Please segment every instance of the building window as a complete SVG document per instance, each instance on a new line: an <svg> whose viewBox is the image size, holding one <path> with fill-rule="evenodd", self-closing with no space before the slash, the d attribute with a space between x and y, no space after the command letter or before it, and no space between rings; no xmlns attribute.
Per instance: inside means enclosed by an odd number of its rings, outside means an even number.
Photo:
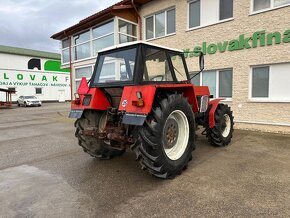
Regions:
<svg viewBox="0 0 290 218"><path fill-rule="evenodd" d="M232 18L233 16L233 0L220 0L220 5L219 9L220 11L219 20L223 20L225 19Z"/></svg>
<svg viewBox="0 0 290 218"><path fill-rule="evenodd" d="M145 34L146 40L157 38L169 35L175 33L176 29L176 15L175 8L171 9L154 14L145 18Z"/></svg>
<svg viewBox="0 0 290 218"><path fill-rule="evenodd" d="M199 86L208 86L210 91L210 94L214 96L214 98L232 98L232 91L233 77L233 73L232 69L227 69L225 70L221 70L205 71L199 74L193 73L191 77L195 74L195 77L191 80L194 85Z"/></svg>
<svg viewBox="0 0 290 218"><path fill-rule="evenodd" d="M136 41L137 39L137 25L119 19L118 33L119 35L119 42L120 44L129 42Z"/></svg>
<svg viewBox="0 0 290 218"><path fill-rule="evenodd" d="M153 16L151 17L146 18L146 39L150 39L154 38L154 19L153 19L154 17Z"/></svg>
<svg viewBox="0 0 290 218"><path fill-rule="evenodd" d="M90 31L89 31L82 33L73 37L74 41L74 60L78 60L87 58L91 56L90 51Z"/></svg>
<svg viewBox="0 0 290 218"><path fill-rule="evenodd" d="M194 1L189 1L189 18L188 27L189 29L198 27L205 26L217 23L221 21L229 19L233 17L233 0L220 0L216 1L208 0L192 0Z"/></svg>
<svg viewBox="0 0 290 218"><path fill-rule="evenodd" d="M290 0L252 0L252 4L253 12L256 12L271 9L287 5L290 5Z"/></svg>
<svg viewBox="0 0 290 218"><path fill-rule="evenodd" d="M258 66L252 68L251 79L251 98L255 100L259 100L259 99L263 100L284 101L289 101L290 99L289 87L290 75L290 63L286 64L278 64L267 66Z"/></svg>
<svg viewBox="0 0 290 218"><path fill-rule="evenodd" d="M201 0L197 0L197 1L190 2L189 5L189 28L197 27L200 26L200 7L201 9L200 4L201 6L200 1Z"/></svg>
<svg viewBox="0 0 290 218"><path fill-rule="evenodd" d="M269 97L269 67L256 67L258 68L253 68L252 77L252 96L253 98L258 97Z"/></svg>
<svg viewBox="0 0 290 218"><path fill-rule="evenodd" d="M216 73L217 75L216 71L205 71L204 73L203 71L202 80L202 86L208 86L210 91L210 94L214 96L214 98L218 97L217 94L217 87L216 80L217 78Z"/></svg>
<svg viewBox="0 0 290 218"><path fill-rule="evenodd" d="M137 40L137 24L129 22L123 19L116 18L105 22L93 28L91 28L85 32L76 35L72 37L73 47L73 60L76 61L92 57L96 57L99 51L105 48L118 44L135 41ZM64 64L69 62L69 55L70 57L69 49L70 39L62 40L62 63Z"/></svg>
<svg viewBox="0 0 290 218"><path fill-rule="evenodd" d="M106 23L96 27L97 28L93 28L92 32L93 38L93 56L96 56L98 52L99 51L107 47L113 46L114 44L114 22L113 20L111 21Z"/></svg>
<svg viewBox="0 0 290 218"><path fill-rule="evenodd" d="M64 40L63 40L61 44L62 48L62 63L68 63L69 61L69 46L70 42L68 41L71 39L66 39Z"/></svg>
<svg viewBox="0 0 290 218"><path fill-rule="evenodd" d="M93 70L92 71L92 66L89 66L87 67L76 68L75 71L75 78L76 88L77 90L79 86L82 78L85 77L86 77L87 81L91 78Z"/></svg>
<svg viewBox="0 0 290 218"><path fill-rule="evenodd" d="M192 84L194 84L196 86L201 86L201 73L197 74L198 73L192 73L194 74L189 77L193 78L191 80Z"/></svg>
<svg viewBox="0 0 290 218"><path fill-rule="evenodd" d="M42 88L35 88L35 94L40 95L42 94Z"/></svg>
<svg viewBox="0 0 290 218"><path fill-rule="evenodd" d="M223 70L219 71L219 97L230 98L232 97L232 85L233 77L232 70Z"/></svg>

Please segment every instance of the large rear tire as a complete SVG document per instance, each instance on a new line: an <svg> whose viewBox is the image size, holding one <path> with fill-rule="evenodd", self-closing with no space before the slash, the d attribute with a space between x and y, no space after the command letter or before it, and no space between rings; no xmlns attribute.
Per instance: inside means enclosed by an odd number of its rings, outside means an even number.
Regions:
<svg viewBox="0 0 290 218"><path fill-rule="evenodd" d="M78 142L85 152L98 159L105 160L107 160L113 158L113 157L122 155L125 151L123 150L118 150L110 148L109 146L104 143L104 141L96 137L89 136L85 136L81 134L81 131L87 128L93 128L97 129L99 128L100 120L101 120L104 113L102 113L95 111L91 111L87 110L89 111L84 111L84 112L83 116L79 119L76 120L75 124L76 130L75 135L78 139Z"/></svg>
<svg viewBox="0 0 290 218"><path fill-rule="evenodd" d="M208 128L207 131L207 137L209 142L213 145L219 147L224 147L228 145L231 141L233 134L234 128L233 130L234 122L233 113L228 105L220 104L219 104L216 110L214 115L215 121L215 125L212 129Z"/></svg>
<svg viewBox="0 0 290 218"><path fill-rule="evenodd" d="M135 152L137 157L136 159L144 170L157 177L165 179L169 178L173 178L187 168L188 163L192 158L192 152L195 147L195 121L193 112L191 107L185 98L180 94L173 94L162 98L156 99L151 112L148 116L143 126L139 129L136 143L131 148Z"/></svg>

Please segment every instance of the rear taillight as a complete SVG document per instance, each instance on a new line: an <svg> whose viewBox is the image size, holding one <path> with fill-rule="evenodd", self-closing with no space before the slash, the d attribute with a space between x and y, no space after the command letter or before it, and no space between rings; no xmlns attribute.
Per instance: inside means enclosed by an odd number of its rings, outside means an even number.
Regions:
<svg viewBox="0 0 290 218"><path fill-rule="evenodd" d="M81 101L80 103L80 97L78 93L76 93L74 94L75 100L72 101L72 103L76 105L80 105Z"/></svg>
<svg viewBox="0 0 290 218"><path fill-rule="evenodd" d="M132 100L132 105L138 107L143 107L144 106L144 102L143 99L139 99L141 100L133 101Z"/></svg>
<svg viewBox="0 0 290 218"><path fill-rule="evenodd" d="M144 105L144 101L142 96L142 92L138 91L137 90L136 95L138 99L137 101L132 101L132 105L138 107L143 107Z"/></svg>
<svg viewBox="0 0 290 218"><path fill-rule="evenodd" d="M71 102L76 105L80 105L81 101L80 103L80 99L76 99Z"/></svg>

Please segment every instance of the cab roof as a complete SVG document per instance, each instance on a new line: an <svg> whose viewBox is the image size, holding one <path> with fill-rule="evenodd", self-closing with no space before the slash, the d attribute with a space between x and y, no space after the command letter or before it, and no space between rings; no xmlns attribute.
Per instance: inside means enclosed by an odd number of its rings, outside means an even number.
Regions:
<svg viewBox="0 0 290 218"><path fill-rule="evenodd" d="M168 47L155 44L143 41L133 41L135 42L124 43L108 47L99 51L98 53L100 53L116 49L121 48L130 47L128 46L143 44L143 45L147 45L157 47L162 49L166 49L167 50L176 52L183 53L183 50L176 49Z"/></svg>

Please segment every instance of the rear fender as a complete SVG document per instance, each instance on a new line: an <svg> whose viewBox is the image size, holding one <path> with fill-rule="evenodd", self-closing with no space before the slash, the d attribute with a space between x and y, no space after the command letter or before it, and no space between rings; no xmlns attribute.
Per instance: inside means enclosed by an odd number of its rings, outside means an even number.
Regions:
<svg viewBox="0 0 290 218"><path fill-rule="evenodd" d="M98 88L90 88L87 94L80 94L80 103L78 104L75 103L75 101L72 101L71 109L76 110L92 109L93 110L107 110L111 105L108 100L104 93ZM84 103L84 100L86 97L91 99L86 103Z"/></svg>
<svg viewBox="0 0 290 218"><path fill-rule="evenodd" d="M161 89L165 91L175 91L179 93L183 93L183 95L186 99L187 97L188 102L192 107L193 113L198 112L199 108L198 109L197 94L196 88L194 85L190 84L177 84L173 85L160 85L159 84L158 89Z"/></svg>
<svg viewBox="0 0 290 218"><path fill-rule="evenodd" d="M209 104L211 107L210 106L209 117L209 126L210 128L214 128L215 124L215 120L214 118L215 112L221 100L225 100L223 99L215 99L211 101L210 100Z"/></svg>
<svg viewBox="0 0 290 218"><path fill-rule="evenodd" d="M192 107L193 112L198 112L198 105L197 100L195 94L194 86L191 84L167 84L165 85L152 85L136 86L132 86L124 87L119 107L119 111L125 112L123 123L125 124L142 126L148 114L151 112L156 93L156 91L160 91L169 92L176 91L183 94L187 99L189 103ZM133 101L134 102L138 101L137 92L141 92L144 105L143 107L138 107L133 105Z"/></svg>
<svg viewBox="0 0 290 218"><path fill-rule="evenodd" d="M123 91L119 107L119 111L123 111L124 113L123 119L121 123L129 125L141 126L143 125L146 119L152 108L153 103L156 91L156 87L152 85L147 85L145 86L126 86ZM143 105L142 107L138 107L132 102L136 102L139 100L137 96L136 92L140 92L142 96L143 101Z"/></svg>
<svg viewBox="0 0 290 218"><path fill-rule="evenodd" d="M126 86L123 91L122 96L119 107L119 111L124 111L124 112L132 114L147 115L149 114L152 108L156 90L156 87L152 85L146 85L144 86ZM138 98L136 94L137 92L141 92L144 103L144 107L138 107L133 105L133 101L138 101Z"/></svg>
<svg viewBox="0 0 290 218"><path fill-rule="evenodd" d="M98 88L89 88L87 83L86 78L83 77L79 86L78 91L79 99L75 100L72 101L71 107L72 111L76 111L88 109L97 110L107 110L111 105L106 96L102 90ZM80 115L74 115L78 117Z"/></svg>

